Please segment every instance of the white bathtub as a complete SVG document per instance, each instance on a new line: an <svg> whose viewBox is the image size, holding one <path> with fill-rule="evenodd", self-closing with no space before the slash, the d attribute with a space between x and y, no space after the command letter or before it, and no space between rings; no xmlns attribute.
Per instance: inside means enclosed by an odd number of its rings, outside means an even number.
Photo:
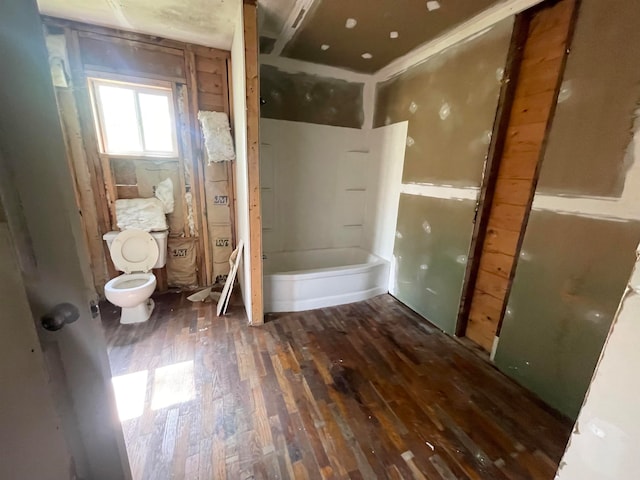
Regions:
<svg viewBox="0 0 640 480"><path fill-rule="evenodd" d="M388 292L389 262L359 248L341 248L290 252L267 253L263 262L264 268L264 304L265 312L280 312L301 311L361 301Z"/></svg>

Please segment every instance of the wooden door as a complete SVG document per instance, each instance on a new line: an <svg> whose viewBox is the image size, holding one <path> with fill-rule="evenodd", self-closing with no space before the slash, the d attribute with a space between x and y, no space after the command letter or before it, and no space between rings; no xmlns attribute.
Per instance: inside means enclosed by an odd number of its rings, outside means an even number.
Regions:
<svg viewBox="0 0 640 480"><path fill-rule="evenodd" d="M3 321L1 348L3 389L0 416L3 444L0 477L13 479L72 478L116 480L130 477L122 431L117 415L105 343L98 314L89 304L95 298L88 259L56 105L41 22L35 0L7 0L0 3L0 48L5 66L0 87L0 196L3 204L0 231L0 317ZM63 303L71 304L77 313L75 321L54 332L43 329L41 320Z"/></svg>

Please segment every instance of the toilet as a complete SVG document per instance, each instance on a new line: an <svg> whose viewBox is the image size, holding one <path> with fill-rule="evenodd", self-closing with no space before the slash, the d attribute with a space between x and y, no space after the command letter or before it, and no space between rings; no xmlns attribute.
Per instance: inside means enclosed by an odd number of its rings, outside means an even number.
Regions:
<svg viewBox="0 0 640 480"><path fill-rule="evenodd" d="M102 238L107 242L112 260L116 268L125 273L110 280L105 286L105 297L113 304L122 308L120 324L130 324L144 322L148 320L154 308L154 301L150 298L156 287L156 278L151 269L160 268L166 264L168 231L150 233L142 230L129 229L119 232L115 231L106 233Z"/></svg>

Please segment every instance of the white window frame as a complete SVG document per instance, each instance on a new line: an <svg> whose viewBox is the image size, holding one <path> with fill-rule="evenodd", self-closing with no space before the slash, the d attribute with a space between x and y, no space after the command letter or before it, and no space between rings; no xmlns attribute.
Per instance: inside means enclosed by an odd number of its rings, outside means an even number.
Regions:
<svg viewBox="0 0 640 480"><path fill-rule="evenodd" d="M87 77L94 119L100 153L112 157L169 158L179 158L177 135L174 90L171 83L154 80L146 80L132 81L100 76L102 77ZM105 122L101 106L100 95L98 85L113 86L122 86L134 90L134 95L138 135L143 151L119 152L108 152L107 137L104 127ZM142 93L157 94L161 92L166 95L169 101L169 110L171 121L171 132L172 152L148 150L145 145L142 121L138 95Z"/></svg>

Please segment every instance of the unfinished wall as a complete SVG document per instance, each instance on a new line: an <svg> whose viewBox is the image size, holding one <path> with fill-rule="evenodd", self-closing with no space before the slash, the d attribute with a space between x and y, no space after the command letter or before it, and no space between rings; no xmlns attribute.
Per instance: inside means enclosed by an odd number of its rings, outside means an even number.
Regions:
<svg viewBox="0 0 640 480"><path fill-rule="evenodd" d="M474 212L484 165L488 153L514 18L509 18L483 33L449 48L394 78L377 85L374 126L379 127L402 121L408 121L402 180L391 282L391 293L448 333L454 332L464 276L473 230Z"/></svg>
<svg viewBox="0 0 640 480"><path fill-rule="evenodd" d="M634 1L620 2L614 10L595 0L584 0L581 4L565 77L575 75L577 64L582 65L588 59L589 68L582 71L586 77L571 77L572 92L569 97L561 91L557 110L548 138L548 147L542 160L541 184L535 195L531 217L525 235L495 357L498 367L568 416L576 417L634 260L634 252L640 238L640 173L638 127L634 115L640 96L637 86L640 78L636 60L624 54L616 55L616 74L622 80L590 79L601 65L608 65L610 53L640 45L640 35L634 27L640 20L640 13ZM604 148L598 147L597 161L617 176L623 163L630 165L620 198L614 200L548 195L542 178L555 178L556 192L570 195L578 184L566 176L563 182L553 175L578 158L582 158L583 144L592 142L592 130L583 128L586 122L600 122L600 112L574 122L575 110L564 103L574 101L581 105L589 103L593 92L600 92L608 98L626 98L625 102L612 101L608 108L614 108L616 121L602 127ZM573 166L573 175L585 179L592 192L604 193L600 167L581 166ZM626 142L607 140L621 135ZM593 48L599 41L608 48ZM593 88L583 87L592 83Z"/></svg>
<svg viewBox="0 0 640 480"><path fill-rule="evenodd" d="M557 480L611 480L640 477L640 458L637 454L637 447L640 442L640 417L637 413L637 400L640 395L640 384L635 380L640 362L640 351L638 347L640 333L640 250L637 254L634 273L628 283L627 289L615 318L570 440L556 476ZM615 254L616 246L612 248L604 254Z"/></svg>
<svg viewBox="0 0 640 480"><path fill-rule="evenodd" d="M354 128L361 128L364 120L363 103L363 94L364 84L345 80L319 76L307 73L291 73L283 71L274 66L262 64L260 68L260 84L261 96L264 102L261 108L261 117L266 118Z"/></svg>
<svg viewBox="0 0 640 480"><path fill-rule="evenodd" d="M515 88L512 102L504 107L508 116L508 123L505 128L499 157L493 160L499 163L486 223L486 234L480 237L483 241L468 312L468 320L465 335L487 351L491 350L502 316L512 277L513 270L519 250L521 234L527 219L537 178L539 161L543 152L547 129L552 119L574 17L575 0L564 0L524 15L522 28L526 30L526 38L523 42L521 59L514 64L510 73L511 83Z"/></svg>
<svg viewBox="0 0 640 480"><path fill-rule="evenodd" d="M170 252L168 260L176 268L167 268L169 285L190 286L224 280L229 269L227 260L233 245L231 204L233 193L229 164L206 165L200 128L196 118L198 109L229 112L227 80L227 52L53 19L47 19L50 43L57 45L63 68L56 86L61 118L65 132L70 160L73 166L87 240L91 253L94 282L99 292L108 279L118 274L111 263L102 235L108 231L117 229L114 203L116 199L153 196L155 187L162 179L171 178L174 190L174 212L168 215ZM88 77L119 79L141 83L163 81L172 86L176 116L179 151L178 157L167 159L108 156L99 152L86 82ZM184 260L183 252L195 252L196 269L185 266L190 271L178 276L172 275ZM160 285L166 284L166 273L156 272Z"/></svg>
<svg viewBox="0 0 640 480"><path fill-rule="evenodd" d="M511 18L496 25L484 34L460 43L430 58L400 75L377 86L374 122L374 128L405 120L409 121L409 127L402 183L423 183L463 187L480 186L482 169L490 141L497 103L513 22Z"/></svg>
<svg viewBox="0 0 640 480"><path fill-rule="evenodd" d="M548 162L540 176L538 192L546 194L619 197L622 193L627 171L630 166L629 159L619 154L627 148L631 133L631 118L640 97L640 32L637 27L638 5L632 0L617 1L614 9L607 3L594 4L588 0L580 10L579 23L564 76L553 133L547 148L550 157L563 158L564 162ZM572 137L577 129L583 133L578 143L559 140ZM615 160L611 158L612 152L616 152Z"/></svg>

